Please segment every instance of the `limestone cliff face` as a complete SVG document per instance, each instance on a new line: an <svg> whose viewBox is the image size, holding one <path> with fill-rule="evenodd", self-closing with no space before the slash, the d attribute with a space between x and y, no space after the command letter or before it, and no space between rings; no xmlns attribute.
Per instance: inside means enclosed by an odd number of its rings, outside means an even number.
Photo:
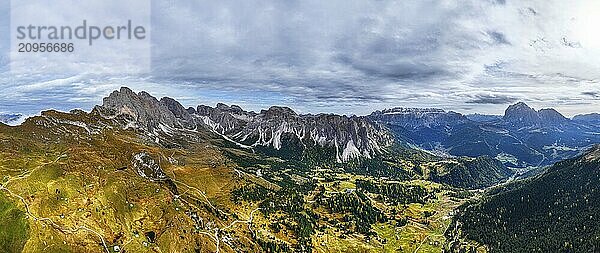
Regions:
<svg viewBox="0 0 600 253"><path fill-rule="evenodd" d="M169 106L164 102L159 101L146 92L135 93L128 88L122 88L118 91L112 92L108 97L104 98L102 107L113 111L114 115L125 115L130 116L139 126L151 131L158 128L161 123L170 127L176 127L178 122L174 114L169 110Z"/></svg>
<svg viewBox="0 0 600 253"><path fill-rule="evenodd" d="M393 143L393 136L384 128L370 122L366 118L353 116L352 117L330 114L308 115L299 115L289 108L274 106L259 113L246 112L234 106L219 105L215 108L205 107L197 109L197 114L207 126L220 133L228 136L238 142L251 146L265 146L280 149L286 145L284 135L292 136L306 145L317 145L335 148L337 161L347 161L355 158L364 157L369 158L382 151Z"/></svg>
<svg viewBox="0 0 600 253"><path fill-rule="evenodd" d="M144 92L136 93L127 88L122 88L103 99L103 105L97 108L106 117L121 115L130 117L135 125L151 132L166 127L170 128L191 130L201 127L206 128L220 135L229 140L245 147L268 147L278 150L284 148L290 139L295 139L294 143L300 142L304 148L315 145L335 149L335 160L342 162L358 158L370 158L383 151L393 143L394 139L391 133L385 128L362 117L329 114L309 115L300 115L287 107L274 106L259 113L245 111L241 107L234 105L229 106L221 103L214 107L199 105L196 109L192 108L185 109L179 102L170 98L163 98L159 100Z"/></svg>

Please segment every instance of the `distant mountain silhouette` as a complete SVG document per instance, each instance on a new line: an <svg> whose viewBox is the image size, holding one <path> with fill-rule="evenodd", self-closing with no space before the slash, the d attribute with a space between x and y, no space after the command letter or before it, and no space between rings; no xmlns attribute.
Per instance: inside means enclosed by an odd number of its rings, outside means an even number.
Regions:
<svg viewBox="0 0 600 253"><path fill-rule="evenodd" d="M572 120L565 117L556 110L549 108L536 111L523 102L519 102L508 107L502 117L494 115L471 115L465 116L455 112L448 112L438 109L422 109L398 108L374 112L368 116L372 121L384 124L394 132L398 138L406 141L427 150L432 150L458 156L474 156L486 155L497 158L507 165L517 167L548 165L560 160L576 156L596 143L600 143L600 115L594 114L577 116Z"/></svg>

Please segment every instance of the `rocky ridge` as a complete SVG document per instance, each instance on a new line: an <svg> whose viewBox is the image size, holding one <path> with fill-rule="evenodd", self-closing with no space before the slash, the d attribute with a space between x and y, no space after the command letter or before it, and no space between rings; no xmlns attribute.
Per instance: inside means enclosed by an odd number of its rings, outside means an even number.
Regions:
<svg viewBox="0 0 600 253"><path fill-rule="evenodd" d="M386 147L392 145L394 138L385 128L377 124L372 123L364 117L336 115L332 114L300 115L289 108L276 106L271 107L258 113L246 111L235 105L218 104L214 107L199 105L196 109L192 108L185 109L180 103L173 99L165 97L159 100L145 92L135 93L131 89L123 87L119 91L115 91L105 98L102 106L97 106L94 110L106 117L126 116L130 119L129 127L137 127L149 131L193 130L202 127L208 129L245 148L264 147L279 150L288 145L287 140L292 139L299 141L304 149L314 146L331 148L335 150L335 161L344 162L359 158L370 158L379 153L384 152Z"/></svg>

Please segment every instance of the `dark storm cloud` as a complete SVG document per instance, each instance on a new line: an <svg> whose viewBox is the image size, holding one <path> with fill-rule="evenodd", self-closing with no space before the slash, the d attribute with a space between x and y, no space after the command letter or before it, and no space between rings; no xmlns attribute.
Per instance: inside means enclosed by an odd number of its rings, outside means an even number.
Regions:
<svg viewBox="0 0 600 253"><path fill-rule="evenodd" d="M515 102L519 99L517 98L512 96L504 95L500 95L480 94L478 95L471 95L469 100L466 101L466 103L471 104L507 104Z"/></svg>
<svg viewBox="0 0 600 253"><path fill-rule="evenodd" d="M487 36L464 26L463 22L473 19L473 13L489 4L479 1L443 4L438 1L403 2L389 1L350 2L346 1L266 1L255 3L233 1L176 3L156 1L153 9L155 18L153 22L154 46L153 75L155 80L196 80L198 85L212 86L224 89L247 89L276 91L298 100L327 100L332 102L353 97L361 104L367 97L371 100L387 100L397 92L389 90L391 83L397 90L404 89L417 93L416 84L424 87L442 80L456 80L468 72L473 63L462 64L466 55L474 53L492 36L494 43L508 43L501 33L495 32ZM170 36L156 36L156 34L167 34Z"/></svg>

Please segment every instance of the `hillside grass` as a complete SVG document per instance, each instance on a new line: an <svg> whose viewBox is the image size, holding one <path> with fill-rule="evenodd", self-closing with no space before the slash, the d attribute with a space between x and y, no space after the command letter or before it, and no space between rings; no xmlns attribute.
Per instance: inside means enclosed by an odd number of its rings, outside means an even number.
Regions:
<svg viewBox="0 0 600 253"><path fill-rule="evenodd" d="M25 244L29 238L29 225L25 216L25 212L20 209L9 200L3 192L0 192L0 251L8 253L18 252L22 252Z"/></svg>

